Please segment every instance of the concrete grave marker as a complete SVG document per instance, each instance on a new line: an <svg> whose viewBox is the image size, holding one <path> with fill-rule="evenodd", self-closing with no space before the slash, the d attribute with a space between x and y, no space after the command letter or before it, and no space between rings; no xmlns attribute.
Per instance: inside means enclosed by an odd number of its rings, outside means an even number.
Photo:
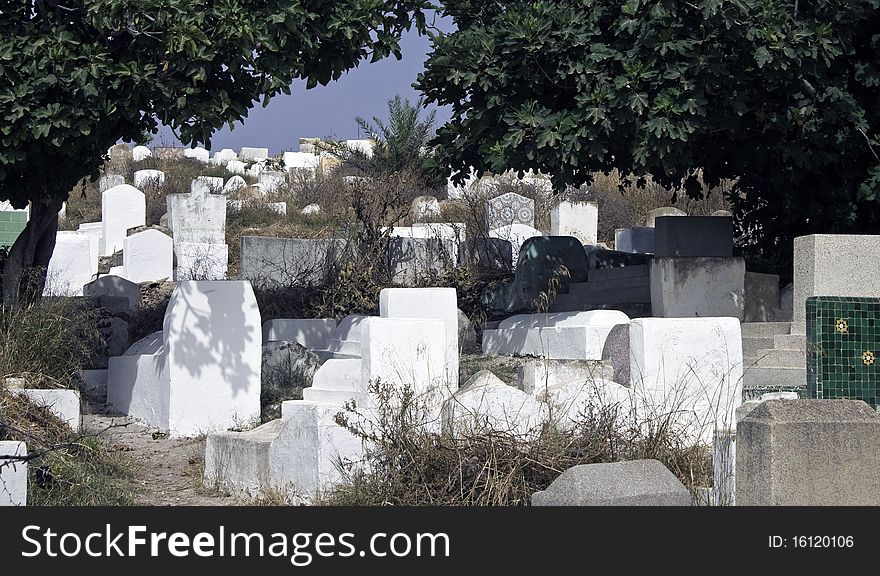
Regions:
<svg viewBox="0 0 880 576"><path fill-rule="evenodd" d="M123 249L123 241L126 237L128 229L145 225L146 203L145 194L131 185L122 184L108 190L102 194L102 234L103 244L101 255L108 256Z"/></svg>
<svg viewBox="0 0 880 576"><path fill-rule="evenodd" d="M147 146L135 146L132 150L132 160L135 162L139 162L151 157L152 157L153 153Z"/></svg>
<svg viewBox="0 0 880 576"><path fill-rule="evenodd" d="M149 282L173 278L173 242L172 238L157 230L149 229L126 237L123 243L123 276L135 283Z"/></svg>
<svg viewBox="0 0 880 576"><path fill-rule="evenodd" d="M492 432L507 433L522 437L533 436L538 432L547 415L546 407L532 396L512 386L507 385L491 372L487 370L482 370L473 376L447 400L443 404L441 412L443 434L451 436L467 436Z"/></svg>
<svg viewBox="0 0 880 576"><path fill-rule="evenodd" d="M104 275L99 278L88 283L83 286L83 295L88 297L111 296L117 296L124 297L128 302L128 310L135 311L139 310L140 296L140 288L138 284L121 277L110 275Z"/></svg>
<svg viewBox="0 0 880 576"><path fill-rule="evenodd" d="M736 504L743 506L880 506L880 415L861 400L772 400L761 403L738 424L736 447Z"/></svg>
<svg viewBox="0 0 880 576"><path fill-rule="evenodd" d="M645 226L652 228L656 226L656 218L664 216L687 216L686 212L674 207L659 207L649 211L645 219Z"/></svg>
<svg viewBox="0 0 880 576"><path fill-rule="evenodd" d="M165 172L158 170L141 170L134 172L133 179L134 187L141 189L148 186L153 186L160 187L164 184L166 175Z"/></svg>
<svg viewBox="0 0 880 576"><path fill-rule="evenodd" d="M487 207L487 227L491 230L516 224L521 224L530 227L534 227L534 201L518 194L511 192L496 197L490 200Z"/></svg>
<svg viewBox="0 0 880 576"><path fill-rule="evenodd" d="M195 147L197 148L185 149L183 153L185 157L194 159L199 162L206 163L210 162L210 152L202 147Z"/></svg>
<svg viewBox="0 0 880 576"><path fill-rule="evenodd" d="M177 265L174 276L175 281L196 280L221 280L226 278L228 267L228 248L227 244L187 242L176 243L174 249Z"/></svg>
<svg viewBox="0 0 880 576"><path fill-rule="evenodd" d="M121 411L177 436L190 436L213 430L245 425L260 416L261 331L259 310L250 283L234 281L185 281L179 283L172 295L165 313L162 341L149 340L138 353L111 358L108 379L108 402Z"/></svg>
<svg viewBox="0 0 880 576"><path fill-rule="evenodd" d="M251 161L264 160L269 157L269 148L242 147L237 157L243 161Z"/></svg>
<svg viewBox="0 0 880 576"><path fill-rule="evenodd" d="M43 294L54 296L81 296L84 285L92 280L94 275L97 271L93 269L93 260L91 256L91 244L89 236L73 232L62 231L57 233L55 247L47 269L47 279Z"/></svg>
<svg viewBox="0 0 880 576"><path fill-rule="evenodd" d="M593 201L579 201L559 199L552 204L550 213L551 221L550 235L555 236L572 236L576 238L583 244L596 244L598 240L598 204Z"/></svg>
<svg viewBox="0 0 880 576"><path fill-rule="evenodd" d="M742 339L739 319L723 318L640 318L630 322L630 386L634 393L634 402L643 420L647 417L671 418L679 424L687 438L711 444L715 429L736 429L735 411L742 401Z"/></svg>
<svg viewBox="0 0 880 576"><path fill-rule="evenodd" d="M19 459L28 455L27 448L25 442L14 441L0 441L0 506L25 506L27 502L27 463Z"/></svg>
<svg viewBox="0 0 880 576"><path fill-rule="evenodd" d="M316 318L318 319L276 319L267 321L262 325L263 343L274 342L295 342L311 350L326 348L335 333L337 326L336 321L332 319Z"/></svg>
<svg viewBox="0 0 880 576"><path fill-rule="evenodd" d="M673 473L657 460L637 460L612 463L589 464L576 466L565 471L545 490L537 492L532 496L532 506L691 506L692 497L689 491Z"/></svg>

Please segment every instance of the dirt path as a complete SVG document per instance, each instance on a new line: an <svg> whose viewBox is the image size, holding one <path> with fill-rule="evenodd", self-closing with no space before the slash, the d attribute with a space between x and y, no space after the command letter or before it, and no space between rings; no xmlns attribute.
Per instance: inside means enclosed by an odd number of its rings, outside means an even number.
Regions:
<svg viewBox="0 0 880 576"><path fill-rule="evenodd" d="M149 428L128 417L107 411L100 407L92 407L92 414L83 414L83 426L88 433L102 432L99 437L108 445L127 454L134 465L136 487L134 491L137 505L176 506L233 506L236 502L230 497L210 493L201 487L205 438L174 439L154 434L156 428Z"/></svg>

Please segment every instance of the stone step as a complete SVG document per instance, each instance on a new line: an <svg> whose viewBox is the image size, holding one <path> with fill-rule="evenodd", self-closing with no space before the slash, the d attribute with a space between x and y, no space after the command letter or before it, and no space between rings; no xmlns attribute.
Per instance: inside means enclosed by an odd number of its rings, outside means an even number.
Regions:
<svg viewBox="0 0 880 576"><path fill-rule="evenodd" d="M633 265L618 267L598 269L592 269L588 271L588 282L613 280L626 278L645 277L649 277L650 271L649 265L645 264Z"/></svg>
<svg viewBox="0 0 880 576"><path fill-rule="evenodd" d="M742 336L753 338L771 338L776 335L786 335L790 333L791 326L791 322L749 322L741 324Z"/></svg>
<svg viewBox="0 0 880 576"><path fill-rule="evenodd" d="M774 349L758 350L755 358L757 367L805 368L806 364L806 356L804 351L800 350Z"/></svg>
<svg viewBox="0 0 880 576"><path fill-rule="evenodd" d="M777 335L773 337L774 343L773 348L791 350L799 350L805 352L806 350L806 337L802 335Z"/></svg>
<svg viewBox="0 0 880 576"><path fill-rule="evenodd" d="M647 303L651 302L650 284L646 283L642 285L634 285L627 282L616 281L597 283L590 282L582 283L574 283L569 285L568 295L577 297L582 301L589 303L611 304L622 303Z"/></svg>
<svg viewBox="0 0 880 576"><path fill-rule="evenodd" d="M773 388L806 387L806 368L778 367L765 367L761 366L749 367L747 366L744 371L743 380L743 386L747 388Z"/></svg>
<svg viewBox="0 0 880 576"><path fill-rule="evenodd" d="M742 341L743 353L744 358L751 357L755 357L759 350L773 348L774 346L774 339L770 337L762 338L758 338L744 337Z"/></svg>

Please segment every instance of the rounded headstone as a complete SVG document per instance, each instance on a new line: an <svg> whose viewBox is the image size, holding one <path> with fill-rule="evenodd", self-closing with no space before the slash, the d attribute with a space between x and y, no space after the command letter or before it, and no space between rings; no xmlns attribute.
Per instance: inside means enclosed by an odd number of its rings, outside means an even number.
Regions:
<svg viewBox="0 0 880 576"><path fill-rule="evenodd" d="M687 214L683 211L677 208L671 207L661 207L649 211L645 220L645 226L650 227L654 227L656 218L663 216L686 216Z"/></svg>

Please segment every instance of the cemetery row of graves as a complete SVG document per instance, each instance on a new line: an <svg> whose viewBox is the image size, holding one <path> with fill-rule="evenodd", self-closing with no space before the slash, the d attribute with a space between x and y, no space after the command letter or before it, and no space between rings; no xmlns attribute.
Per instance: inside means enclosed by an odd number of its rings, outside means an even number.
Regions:
<svg viewBox="0 0 880 576"><path fill-rule="evenodd" d="M537 193L532 198L476 178L446 188L444 200L422 194L397 207L406 217L373 223L373 240L339 225L307 237L243 233L231 247L226 226L235 213L255 204L278 215L294 209L276 196L293 178L333 171L337 163L310 140L274 160L263 147L216 151L115 146L98 185L101 219L59 231L42 296L94 311L100 344L71 381L36 387L26 373L5 376L5 392L46 408L75 434L87 433L84 416L97 408L134 419L165 437L204 437L202 485L246 501L271 491L295 503L322 503L328 493L355 495L411 486L423 487L428 497L412 501L384 493L383 500L404 503L507 503L539 505L731 505L880 504L880 416L877 411L880 382L880 277L865 261L880 248L880 235L810 235L794 240L794 281L781 288L779 275L751 271L734 249L734 219L723 210L697 216L669 206L652 209L638 226L616 228L613 241L599 242L604 216L596 199L571 195L553 197L546 178L528 173L523 180ZM323 317L270 315L262 293L284 299L288 289L319 290L349 282L353 271L381 267L380 282L359 301L335 307ZM24 505L38 464L26 437L0 440L0 504ZM111 172L114 159L136 165L154 157L186 157L214 175L194 175L187 192L166 194L159 224L148 222L148 195L171 178L158 168ZM138 322L146 287L167 284L170 296L148 334ZM516 462L522 481L493 500L487 487L499 463ZM10 244L27 220L28 212L0 211L0 242ZM493 278L474 293L459 282L465 272ZM312 203L296 209L299 218L314 218L334 207ZM460 202L469 217L451 221L441 204ZM551 453L553 465L536 472L525 463ZM344 176L343 183L355 191L370 185L363 176ZM369 155L370 141L345 143ZM541 222L535 205L547 206L547 223Z"/></svg>

